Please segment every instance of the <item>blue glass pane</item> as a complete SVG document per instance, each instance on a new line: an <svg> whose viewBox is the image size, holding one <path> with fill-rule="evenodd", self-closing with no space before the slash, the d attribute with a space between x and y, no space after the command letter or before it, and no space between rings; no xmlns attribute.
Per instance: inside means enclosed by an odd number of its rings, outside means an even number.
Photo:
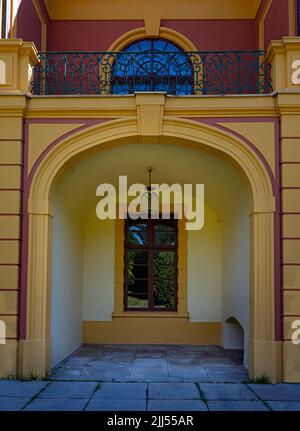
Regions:
<svg viewBox="0 0 300 431"><path fill-rule="evenodd" d="M193 74L191 64L187 55L172 43L161 39L145 39L134 43L118 54L113 65L112 82L112 93L117 94L129 94L138 91L163 91L172 94L193 94Z"/></svg>

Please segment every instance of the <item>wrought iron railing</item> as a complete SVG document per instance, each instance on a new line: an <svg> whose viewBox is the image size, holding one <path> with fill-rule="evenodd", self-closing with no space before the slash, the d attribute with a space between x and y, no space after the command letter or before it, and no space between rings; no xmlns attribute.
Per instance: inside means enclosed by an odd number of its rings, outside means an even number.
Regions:
<svg viewBox="0 0 300 431"><path fill-rule="evenodd" d="M37 95L112 94L131 94L138 91L163 91L169 94L178 95L214 95L237 94L267 94L272 92L271 75L271 65L265 61L264 51L175 52L126 52L53 52L39 53L40 63L35 66L32 87L32 93Z"/></svg>

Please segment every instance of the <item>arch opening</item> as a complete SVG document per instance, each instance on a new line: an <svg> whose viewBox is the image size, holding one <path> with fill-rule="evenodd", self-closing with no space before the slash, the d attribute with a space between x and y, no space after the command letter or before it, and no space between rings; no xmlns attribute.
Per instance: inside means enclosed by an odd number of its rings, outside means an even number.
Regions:
<svg viewBox="0 0 300 431"><path fill-rule="evenodd" d="M51 319L52 361L53 366L83 343L121 343L130 344L134 339L141 344L169 344L173 342L180 344L206 344L221 345L221 326L224 315L237 309L246 327L249 327L248 309L249 305L249 240L248 211L249 197L246 183L229 163L203 150L168 144L141 144L127 143L88 154L74 162L70 162L52 189L53 240L52 257L52 315ZM113 184L118 191L118 175L127 175L128 185L147 182L147 165L153 166L153 181L158 184L205 184L205 221L203 230L186 232L187 267L181 270L181 276L187 279L187 297L179 300L179 306L186 300L186 311L190 317L183 319L182 326L188 321L189 327L182 337L176 338L170 325L163 339L155 334L146 326L143 331L135 330L134 336L129 328L123 331L121 337L113 323L117 318L113 317L116 310L115 279L118 270L114 267L118 255L123 250L116 250L116 220L99 221L96 216L96 207L98 200L95 193L98 185L104 183ZM105 326L111 326L110 340L105 333ZM62 327L67 329L62 333Z"/></svg>
<svg viewBox="0 0 300 431"><path fill-rule="evenodd" d="M242 326L236 318L231 316L225 320L222 324L222 345L225 349L232 350L236 356L243 356L243 361L246 366L248 365L248 338Z"/></svg>
<svg viewBox="0 0 300 431"><path fill-rule="evenodd" d="M249 236L245 236L242 242L246 247L249 254L247 263L249 271L241 266L243 274L250 272L250 284L248 288L250 292L250 297L257 294L257 288L261 286L268 287L265 293L266 302L257 303L255 309L248 306L249 343L252 347L249 352L249 364L251 376L258 373L263 367L253 353L256 340L260 343L260 349L265 342L267 351L269 341L273 340L273 310L267 315L272 318L264 327L264 331L257 331L257 326L261 318L265 319L265 308L272 306L273 288L272 273L266 275L270 278L268 283L260 279L261 275L256 264L259 260L260 253L262 253L272 261L273 245L274 238L269 230L266 236L258 238L254 235L260 227L261 223L273 223L273 196L271 180L254 153L241 142L237 143L225 133L208 126L195 126L186 121L172 121L164 123L162 140L160 145L154 144L155 151L164 149L168 152L174 152L177 147L185 151L191 151L205 157L211 157L214 161L219 160L226 166L229 174L236 177L234 183L241 187L239 195L244 204L239 206L236 222L233 216L232 203L240 201L236 197L223 203L219 200L219 207L213 199L205 203L211 208L211 219L218 223L220 216L220 211L226 207L228 211L223 211L222 216L223 221L227 219L227 233L236 226L243 228L243 222L248 225ZM38 244L39 234L37 224L33 221L45 216L50 208L48 198L52 201L57 198L57 186L60 180L64 181L66 170L70 166L70 173L74 167L73 162L88 159L89 155L94 154L96 160L97 151L103 157L111 151L131 144L136 152L139 147L150 149L151 144L139 144L136 135L136 125L128 121L124 128L121 121L116 121L111 125L97 126L72 138L55 148L50 156L44 159L33 177L30 194L31 204L35 209L29 211L31 220L30 243L29 251L32 250L32 244ZM28 305L34 312L27 315L27 340L45 339L47 347L50 343L50 333L48 323L50 321L49 304L44 304L40 307L45 309L45 313L36 314L33 302ZM169 179L186 182L190 170L187 166L180 179L180 169L169 170L169 166L161 170L164 174L161 182L169 181L164 173L173 174ZM235 272L235 267L231 265L232 271L227 274L228 283L235 283L240 276L240 272ZM88 327L83 323L83 336L90 341L89 334L97 329L97 325L92 324ZM116 168L118 172L122 171L122 160L116 156L112 164L106 163L106 167ZM141 160L145 160L143 151L135 163L136 169L131 169L137 175L142 168ZM43 288L51 290L48 282L51 269L45 264L47 270ZM48 346L45 351L48 360L41 365L43 370L51 368L51 360L46 352L50 351ZM35 273L39 268L34 265L29 270L29 280L37 280ZM112 333L110 321L106 321L104 333L110 337ZM191 325L195 327L195 332L191 331L193 342L199 335L199 325ZM33 319L43 318L37 334L37 326L32 324ZM45 223L43 235L48 238L50 234L49 225ZM78 185L78 189L73 187L72 192L79 196L77 192L83 184L82 180ZM30 284L30 289L34 292L36 288L41 289L34 282ZM199 179L201 183L201 175L205 170L196 169L194 173L200 175ZM232 164L227 162L228 158L234 161L234 165L239 165L239 170L235 169ZM224 200L226 193L219 193L219 188L215 187L218 192L218 196ZM181 165L183 158L177 155L174 159ZM223 305L218 308L220 315L219 324L220 329L222 318L221 311ZM253 325L253 316L254 312L260 317ZM210 175L220 171L215 167L209 171ZM235 315L235 311L227 310L225 318L229 315ZM169 160L163 157L158 157L156 152L156 161ZM216 248L222 256L222 239L221 244ZM239 247L242 243L237 239L232 243ZM193 301L187 306L191 308L198 302ZM219 328L219 342L214 344L221 344L221 332ZM122 332L124 320L123 320L118 329ZM222 294L217 297L222 305ZM227 253L228 262L230 265L230 253ZM77 205L82 203L82 199L77 199ZM249 237L253 245L248 246ZM80 215L82 204L77 210ZM114 180L108 174L106 179ZM238 251L235 256L243 256ZM200 311L194 309L192 315ZM187 319L189 315L183 315L182 318ZM207 333L202 326L202 334ZM228 234L229 242L233 236ZM118 297L117 301L122 302L122 298ZM220 292L222 292L222 283L220 283ZM202 323L200 322L193 322L190 318L190 323ZM206 324L214 323L206 320ZM263 246L257 246L259 241ZM221 264L220 266L221 274L223 274ZM30 298L36 297L31 293ZM265 216L261 217L261 210ZM233 297L237 301L238 295ZM199 259L194 259L197 264ZM243 293L243 288L238 291ZM250 212L250 224L248 218ZM246 324L242 322L244 329ZM209 183L212 191L211 181ZM242 177L239 171L243 172ZM249 276L246 282L249 283ZM116 296L113 301L116 303ZM175 145L180 142L180 146ZM45 259L48 254L44 254Z"/></svg>

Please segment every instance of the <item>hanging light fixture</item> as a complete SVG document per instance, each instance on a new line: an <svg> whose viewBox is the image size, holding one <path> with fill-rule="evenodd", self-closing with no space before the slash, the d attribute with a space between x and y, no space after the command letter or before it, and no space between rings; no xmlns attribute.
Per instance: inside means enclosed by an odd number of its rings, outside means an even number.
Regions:
<svg viewBox="0 0 300 431"><path fill-rule="evenodd" d="M148 167L147 169L148 173L148 186L146 186L146 191L142 196L142 206L143 208L147 205L148 213L148 218L158 218L159 216L159 199L158 195L155 191L155 187L152 186L152 173L153 169L152 167ZM143 205L144 204L143 199L147 199L147 201L146 205Z"/></svg>

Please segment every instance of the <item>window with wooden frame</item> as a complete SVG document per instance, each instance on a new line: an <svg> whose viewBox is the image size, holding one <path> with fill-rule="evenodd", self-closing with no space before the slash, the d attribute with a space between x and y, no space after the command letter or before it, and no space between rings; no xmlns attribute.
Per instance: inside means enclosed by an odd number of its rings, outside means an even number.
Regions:
<svg viewBox="0 0 300 431"><path fill-rule="evenodd" d="M138 311L138 310L149 311L177 311L177 285L178 235L177 220L172 218L167 220L162 219L152 220L127 220L125 224L125 244L124 305L125 310Z"/></svg>

